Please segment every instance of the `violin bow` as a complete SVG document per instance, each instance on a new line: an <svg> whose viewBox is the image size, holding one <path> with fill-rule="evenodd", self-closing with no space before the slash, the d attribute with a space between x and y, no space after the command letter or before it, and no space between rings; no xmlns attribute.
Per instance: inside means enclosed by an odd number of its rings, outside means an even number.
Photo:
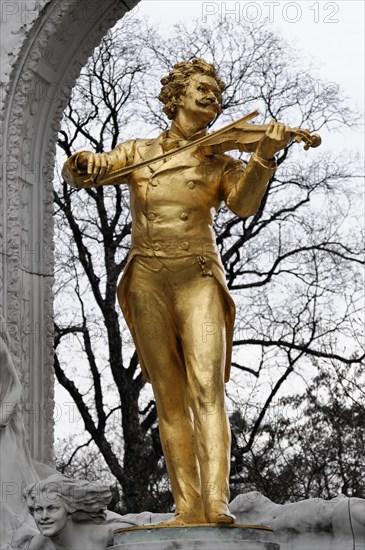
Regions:
<svg viewBox="0 0 365 550"><path fill-rule="evenodd" d="M97 182L91 175L88 180L84 180L82 187L89 187L113 184L117 184L120 178L136 170L163 160L170 158L176 154L197 146L203 145L215 138L228 132L229 130L238 128L249 120L256 117L261 113L256 110L235 121L234 121L211 133L201 137L182 146L138 163L115 170L106 174ZM309 131L298 128L292 128L286 127L287 131L291 132L296 141L300 142L302 140L306 142L305 151L312 147L318 147L321 143L321 138L317 133L311 136ZM267 125L252 125L252 130L262 131L266 129Z"/></svg>

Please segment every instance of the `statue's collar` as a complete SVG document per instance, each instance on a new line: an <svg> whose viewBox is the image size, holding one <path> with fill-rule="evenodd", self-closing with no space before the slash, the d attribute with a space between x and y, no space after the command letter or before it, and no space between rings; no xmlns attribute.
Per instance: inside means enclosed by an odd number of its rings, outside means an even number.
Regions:
<svg viewBox="0 0 365 550"><path fill-rule="evenodd" d="M175 121L173 121L171 125L171 127L168 132L168 138L170 139L177 140L181 140L194 141L206 135L207 133L207 129L200 130L189 137L186 136L181 127L179 123Z"/></svg>

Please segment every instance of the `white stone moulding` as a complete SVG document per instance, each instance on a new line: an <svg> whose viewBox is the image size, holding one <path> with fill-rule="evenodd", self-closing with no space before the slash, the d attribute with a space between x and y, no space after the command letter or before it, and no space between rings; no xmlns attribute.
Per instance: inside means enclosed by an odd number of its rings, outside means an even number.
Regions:
<svg viewBox="0 0 365 550"><path fill-rule="evenodd" d="M23 385L23 414L32 457L40 462L53 463L53 418L54 394L53 357L53 192L52 185L56 142L63 111L82 67L107 31L140 0L105 0L91 3L87 0L63 0L17 1L1 3L2 34L0 98L1 102L0 123L1 173L0 198L1 209L0 218L1 263L0 272L0 305L10 339L11 353Z"/></svg>

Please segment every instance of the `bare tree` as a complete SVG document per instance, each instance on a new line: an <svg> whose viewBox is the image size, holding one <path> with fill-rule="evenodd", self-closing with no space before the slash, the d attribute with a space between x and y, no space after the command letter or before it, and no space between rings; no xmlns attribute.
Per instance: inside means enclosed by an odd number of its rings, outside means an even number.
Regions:
<svg viewBox="0 0 365 550"><path fill-rule="evenodd" d="M312 380L303 394L281 398L262 423L255 447L245 454L240 449L245 443L245 423L240 411L236 410L231 419L234 437L233 451L234 459L234 472L232 481L234 485L234 494L241 492L243 487L247 489L258 490L276 502L286 502L318 497L329 499L335 498L340 492L348 496L365 498L365 465L364 458L365 442L363 426L365 421L365 393L362 386L362 367L355 365L349 367L335 362L331 368L319 370L319 374Z"/></svg>
<svg viewBox="0 0 365 550"><path fill-rule="evenodd" d="M360 310L362 243L356 220L356 165L353 159L299 154L297 144L292 144L279 154L278 167L256 216L246 219L239 218L223 207L217 216L215 227L229 286L238 304L233 363L244 387L246 405L232 397L233 406L239 405L245 428L237 448L242 457L253 453L270 407L281 396L289 377L296 383L303 378L310 379L329 368L333 361L352 368L363 360L356 317ZM112 474L121 485L123 510L168 510L172 502L166 483L166 475L159 438L155 404L142 377L136 353L115 302L117 281L126 263L131 231L128 191L124 185L75 191L56 177L55 190L56 259L55 371L58 381L71 395L83 420L87 434L81 446L95 444ZM98 152L115 147L117 143L132 137L145 137L168 126L157 100L159 79L175 62L197 56L215 63L227 86L220 123L259 107L265 119L275 118L293 126L336 129L354 123L356 119L337 90L321 94L327 88L298 65L284 42L263 27L232 26L227 20L212 28L198 27L192 32L180 25L168 40L134 19L108 33L85 67L68 104L59 137L60 164L76 150L84 148ZM233 482L238 471L236 462L232 470ZM255 407L247 406L254 400Z"/></svg>

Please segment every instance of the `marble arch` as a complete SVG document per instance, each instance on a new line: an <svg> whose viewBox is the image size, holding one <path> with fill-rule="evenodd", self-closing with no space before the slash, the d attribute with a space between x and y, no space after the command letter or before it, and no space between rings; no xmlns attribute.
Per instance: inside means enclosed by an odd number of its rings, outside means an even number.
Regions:
<svg viewBox="0 0 365 550"><path fill-rule="evenodd" d="M0 290L2 314L10 337L12 358L22 378L24 397L24 416L31 454L36 461L52 462L53 438L53 360L52 281L53 277L52 182L56 139L63 110L80 70L107 30L140 0L42 0L10 1L2 0L0 8L2 35L0 95L1 105L0 132L1 164L0 209L0 237L1 245Z"/></svg>

